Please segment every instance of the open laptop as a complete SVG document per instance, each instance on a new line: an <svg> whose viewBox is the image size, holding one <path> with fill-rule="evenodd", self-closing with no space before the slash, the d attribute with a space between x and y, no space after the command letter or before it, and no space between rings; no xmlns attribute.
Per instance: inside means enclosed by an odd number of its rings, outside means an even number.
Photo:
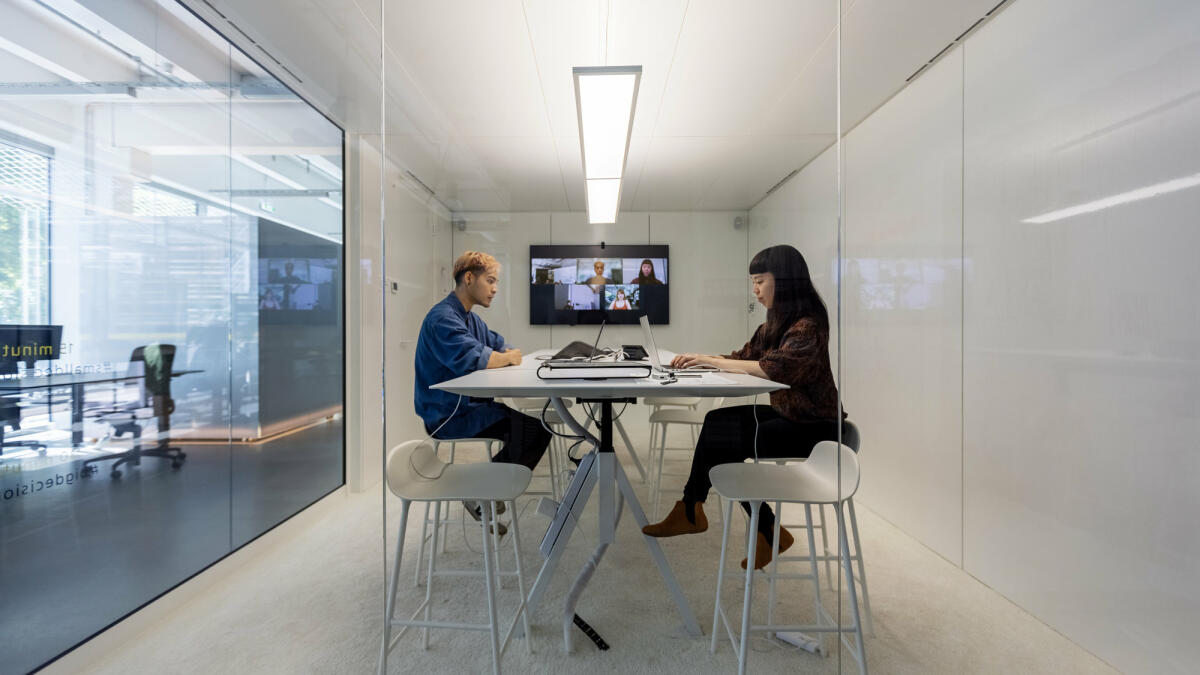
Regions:
<svg viewBox="0 0 1200 675"><path fill-rule="evenodd" d="M643 333L649 357L654 371L660 373L673 373L682 372L684 369L663 366L653 337L648 318L646 315L642 315L639 320Z"/></svg>
<svg viewBox="0 0 1200 675"><path fill-rule="evenodd" d="M574 341L562 349L551 357L552 360L577 359L581 358L590 359L603 354L598 349L598 344L607 320L602 320L599 331L594 344L590 346L580 341Z"/></svg>

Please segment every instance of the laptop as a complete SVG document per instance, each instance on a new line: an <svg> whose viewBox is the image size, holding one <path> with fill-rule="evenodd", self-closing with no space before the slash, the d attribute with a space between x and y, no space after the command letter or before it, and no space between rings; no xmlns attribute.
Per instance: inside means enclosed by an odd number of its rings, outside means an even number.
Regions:
<svg viewBox="0 0 1200 675"><path fill-rule="evenodd" d="M658 351L654 340L647 315L642 315L639 320L643 333L645 342L648 347L648 352L652 367L655 372L666 373L673 373L682 372L686 369L680 369L662 365Z"/></svg>
<svg viewBox="0 0 1200 675"><path fill-rule="evenodd" d="M607 320L602 320L599 331L594 344L589 346L581 341L574 341L552 356L550 360L579 359L590 359L603 354L598 349L598 344Z"/></svg>

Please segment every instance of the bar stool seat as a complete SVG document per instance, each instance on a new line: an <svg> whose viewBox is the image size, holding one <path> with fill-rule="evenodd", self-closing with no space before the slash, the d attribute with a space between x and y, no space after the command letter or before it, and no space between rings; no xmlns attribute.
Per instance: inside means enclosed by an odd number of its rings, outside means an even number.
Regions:
<svg viewBox="0 0 1200 675"><path fill-rule="evenodd" d="M853 633L856 639L853 645L846 643L858 661L860 674L866 675L867 667L855 580L851 562L843 506L856 492L861 478L857 456L851 448L833 441L823 441L817 444L804 462L782 465L770 463L731 463L715 466L709 474L714 491L726 500L710 650L715 653L719 625L723 622L727 633L739 656L739 675L746 673L747 645L750 633L790 631ZM740 638L735 636L721 604L720 593L725 571L732 508L735 501L750 502L751 514L747 534L747 561L755 561L760 506L765 502L776 504L777 510L782 503L804 504L809 552L810 574L795 578L811 579L815 596L814 607L817 623L809 625L780 625L772 623L774 594L769 602L767 623L752 625L750 620L753 583L755 573L753 564L748 564L746 569ZM813 532L811 506L823 504L833 505L837 516L839 546L852 618L851 625L842 625L839 618L832 618L821 603L816 544ZM776 528L773 559L779 558L779 536ZM776 573L764 570L762 574L771 580Z"/></svg>
<svg viewBox="0 0 1200 675"><path fill-rule="evenodd" d="M431 442L414 440L399 445L389 452L386 467L386 480L388 489L402 501L399 531L388 588L383 635L379 664L379 674L386 673L388 653L410 627L424 628L422 646L427 648L430 628L487 631L490 637L493 673L500 675L500 659L519 620L523 620L527 646L531 650L519 541L518 516L515 501L528 486L533 474L526 466L498 463L453 464L441 461L435 453ZM431 616L433 579L439 574L435 570L437 541L440 527L435 524L427 577L425 600L408 619L394 619L396 595L410 507L413 502L439 503L474 499L482 504L481 531L483 565L481 571L455 570L440 573L457 577L484 576L489 620L488 624L467 624L433 620ZM494 521L493 502L507 502L512 510L513 544L520 602L501 642L496 603L497 574L493 562L500 552L495 537L489 535L489 528ZM394 637L391 629L395 626L403 628ZM423 612L423 620L416 619Z"/></svg>

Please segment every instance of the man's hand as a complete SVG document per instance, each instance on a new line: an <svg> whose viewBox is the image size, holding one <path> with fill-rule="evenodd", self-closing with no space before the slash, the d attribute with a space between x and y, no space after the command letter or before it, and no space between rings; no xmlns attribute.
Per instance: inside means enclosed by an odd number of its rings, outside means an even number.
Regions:
<svg viewBox="0 0 1200 675"><path fill-rule="evenodd" d="M488 369L517 365L521 364L522 358L520 349L511 348L505 351L493 351L489 358L487 366Z"/></svg>

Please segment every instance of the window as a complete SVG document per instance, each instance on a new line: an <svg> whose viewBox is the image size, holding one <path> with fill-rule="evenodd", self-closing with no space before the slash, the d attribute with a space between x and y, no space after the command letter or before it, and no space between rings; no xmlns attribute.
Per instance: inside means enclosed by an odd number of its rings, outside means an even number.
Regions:
<svg viewBox="0 0 1200 675"><path fill-rule="evenodd" d="M50 157L0 140L0 323L45 324L48 313L48 269Z"/></svg>

